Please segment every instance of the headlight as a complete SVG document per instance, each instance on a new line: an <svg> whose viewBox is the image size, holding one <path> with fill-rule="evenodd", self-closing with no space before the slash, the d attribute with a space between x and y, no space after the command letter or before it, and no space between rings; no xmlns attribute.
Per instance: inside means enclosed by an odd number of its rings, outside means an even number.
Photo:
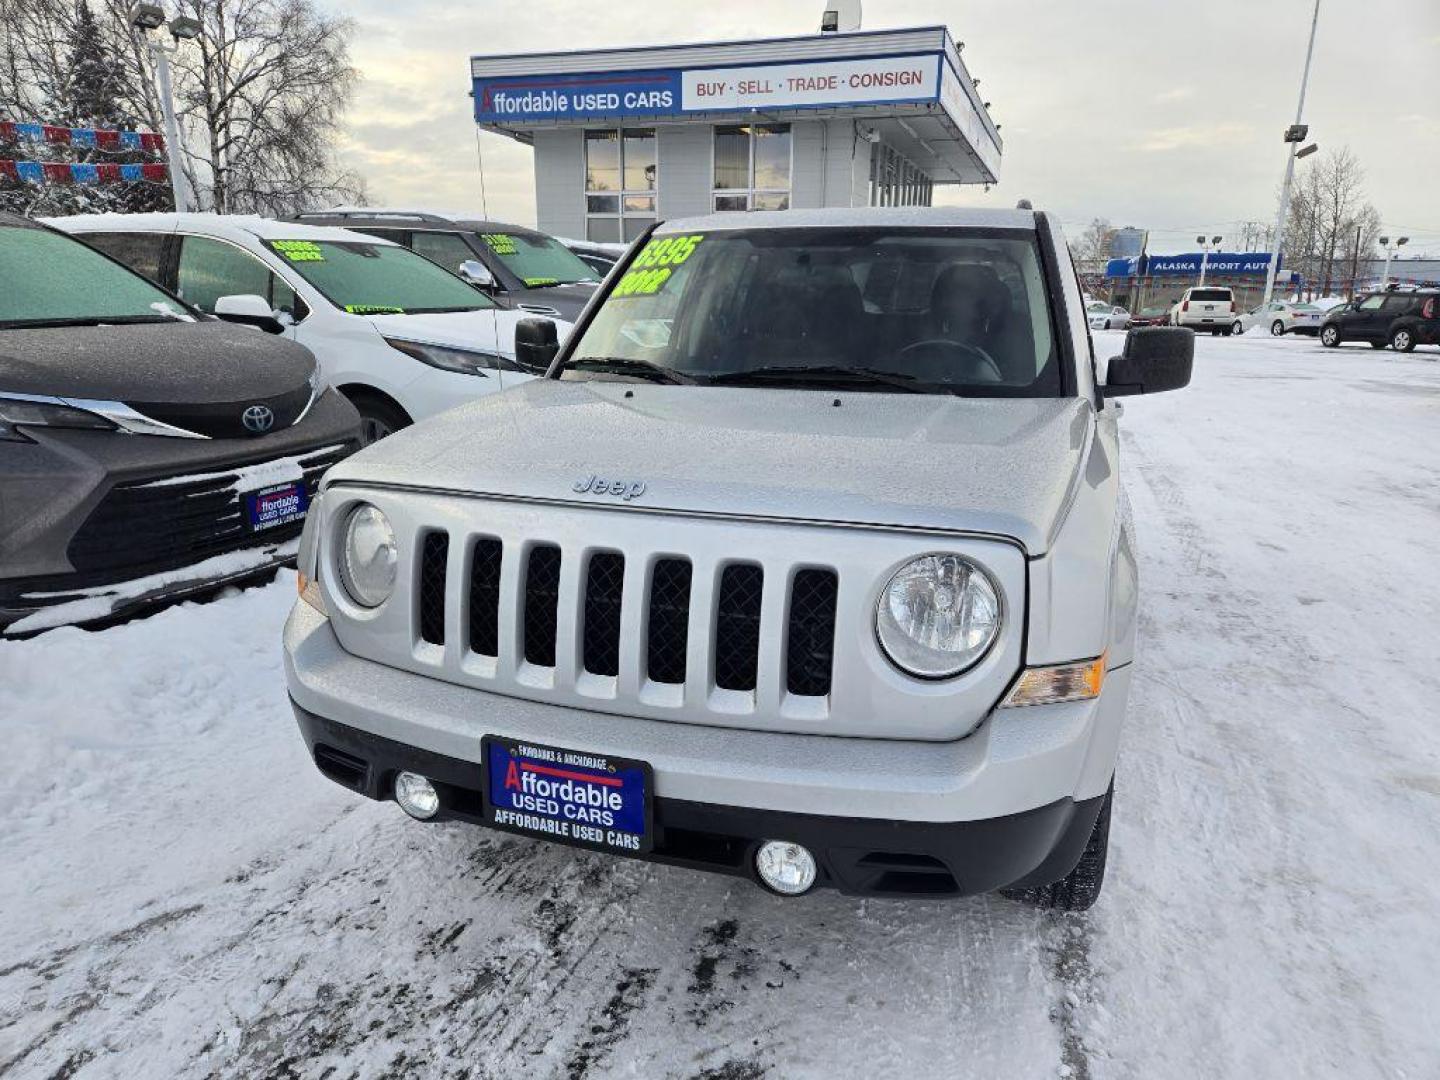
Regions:
<svg viewBox="0 0 1440 1080"><path fill-rule="evenodd" d="M956 676L979 661L995 641L1001 624L1001 607L998 592L986 573L970 561L955 555L933 554L915 559L896 572L882 590L876 614L877 635L886 654L902 670L923 678L944 678Z"/></svg>
<svg viewBox="0 0 1440 1080"><path fill-rule="evenodd" d="M116 430L116 425L107 419L89 411L66 404L60 400L40 397L0 396L0 441L29 441L20 429L25 426L101 430Z"/></svg>
<svg viewBox="0 0 1440 1080"><path fill-rule="evenodd" d="M466 350L398 339L385 338L386 343L395 349L430 366L453 372L487 377L487 371L503 368L509 370L514 369L514 362L496 353Z"/></svg>
<svg viewBox="0 0 1440 1080"><path fill-rule="evenodd" d="M363 504L351 512L346 526L340 564L341 576L346 591L357 604L371 608L380 606L393 592L397 571L398 551L393 531L384 514L373 505Z"/></svg>

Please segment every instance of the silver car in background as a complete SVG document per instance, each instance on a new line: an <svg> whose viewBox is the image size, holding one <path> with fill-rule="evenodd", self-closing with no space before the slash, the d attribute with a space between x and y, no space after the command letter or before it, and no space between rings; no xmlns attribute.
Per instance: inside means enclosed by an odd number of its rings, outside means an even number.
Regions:
<svg viewBox="0 0 1440 1080"><path fill-rule="evenodd" d="M950 896L998 890L1044 906L1081 910L1095 901L1103 881L1116 759L1131 681L1138 589L1131 525L1121 489L1120 396L1180 388L1191 376L1193 333L1164 327L1130 331L1122 353L1097 373L1077 279L1055 216L1026 210L876 209L729 214L664 223L633 247L557 356L551 324L522 325L516 341L532 363L554 355L548 376L400 433L332 469L302 542L299 597L283 634L288 686L300 728L319 771L363 796L395 800L417 820L459 819L579 847L749 878L785 896L823 886L861 895Z"/></svg>

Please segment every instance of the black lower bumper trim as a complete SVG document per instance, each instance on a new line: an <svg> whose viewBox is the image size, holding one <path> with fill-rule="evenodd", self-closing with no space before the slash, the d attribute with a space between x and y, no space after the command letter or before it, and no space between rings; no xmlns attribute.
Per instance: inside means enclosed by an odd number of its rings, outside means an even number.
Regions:
<svg viewBox="0 0 1440 1080"><path fill-rule="evenodd" d="M653 850L637 858L754 879L754 850L767 838L800 843L814 853L821 867L818 884L847 894L881 896L960 896L1047 883L1063 878L1079 860L1104 798L1062 799L1036 809L996 818L950 823L919 822L804 814L655 797ZM482 769L479 763L448 757L365 732L310 713L292 701L300 730L320 771L336 782L372 799L390 799L395 773L408 770L429 777L441 795L443 811L436 820L453 819L482 824Z"/></svg>

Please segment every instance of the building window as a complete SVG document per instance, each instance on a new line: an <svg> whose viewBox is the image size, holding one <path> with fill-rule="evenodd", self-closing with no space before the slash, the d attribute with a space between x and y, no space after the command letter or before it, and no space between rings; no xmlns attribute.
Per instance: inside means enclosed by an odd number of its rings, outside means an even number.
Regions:
<svg viewBox="0 0 1440 1080"><path fill-rule="evenodd" d="M790 207L792 152L791 129L789 124L772 125L735 125L715 126L714 133L713 207L717 211L782 210Z"/></svg>
<svg viewBox="0 0 1440 1080"><path fill-rule="evenodd" d="M655 130L645 129L595 130L585 132L585 161L586 239L596 242L630 242L655 223L658 180Z"/></svg>

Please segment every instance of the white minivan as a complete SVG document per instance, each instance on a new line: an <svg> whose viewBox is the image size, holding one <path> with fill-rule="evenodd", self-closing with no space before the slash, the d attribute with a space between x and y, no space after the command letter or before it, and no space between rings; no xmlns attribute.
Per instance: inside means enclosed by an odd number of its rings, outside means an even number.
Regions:
<svg viewBox="0 0 1440 1080"><path fill-rule="evenodd" d="M79 215L50 221L145 275L206 312L280 333L310 348L318 359L323 380L343 392L361 412L367 443L451 407L529 380L535 374L516 362L515 330L527 312L506 310L450 272L410 250L384 239L336 228L301 225L251 216L161 213L129 215ZM558 323L561 337L570 324Z"/></svg>

